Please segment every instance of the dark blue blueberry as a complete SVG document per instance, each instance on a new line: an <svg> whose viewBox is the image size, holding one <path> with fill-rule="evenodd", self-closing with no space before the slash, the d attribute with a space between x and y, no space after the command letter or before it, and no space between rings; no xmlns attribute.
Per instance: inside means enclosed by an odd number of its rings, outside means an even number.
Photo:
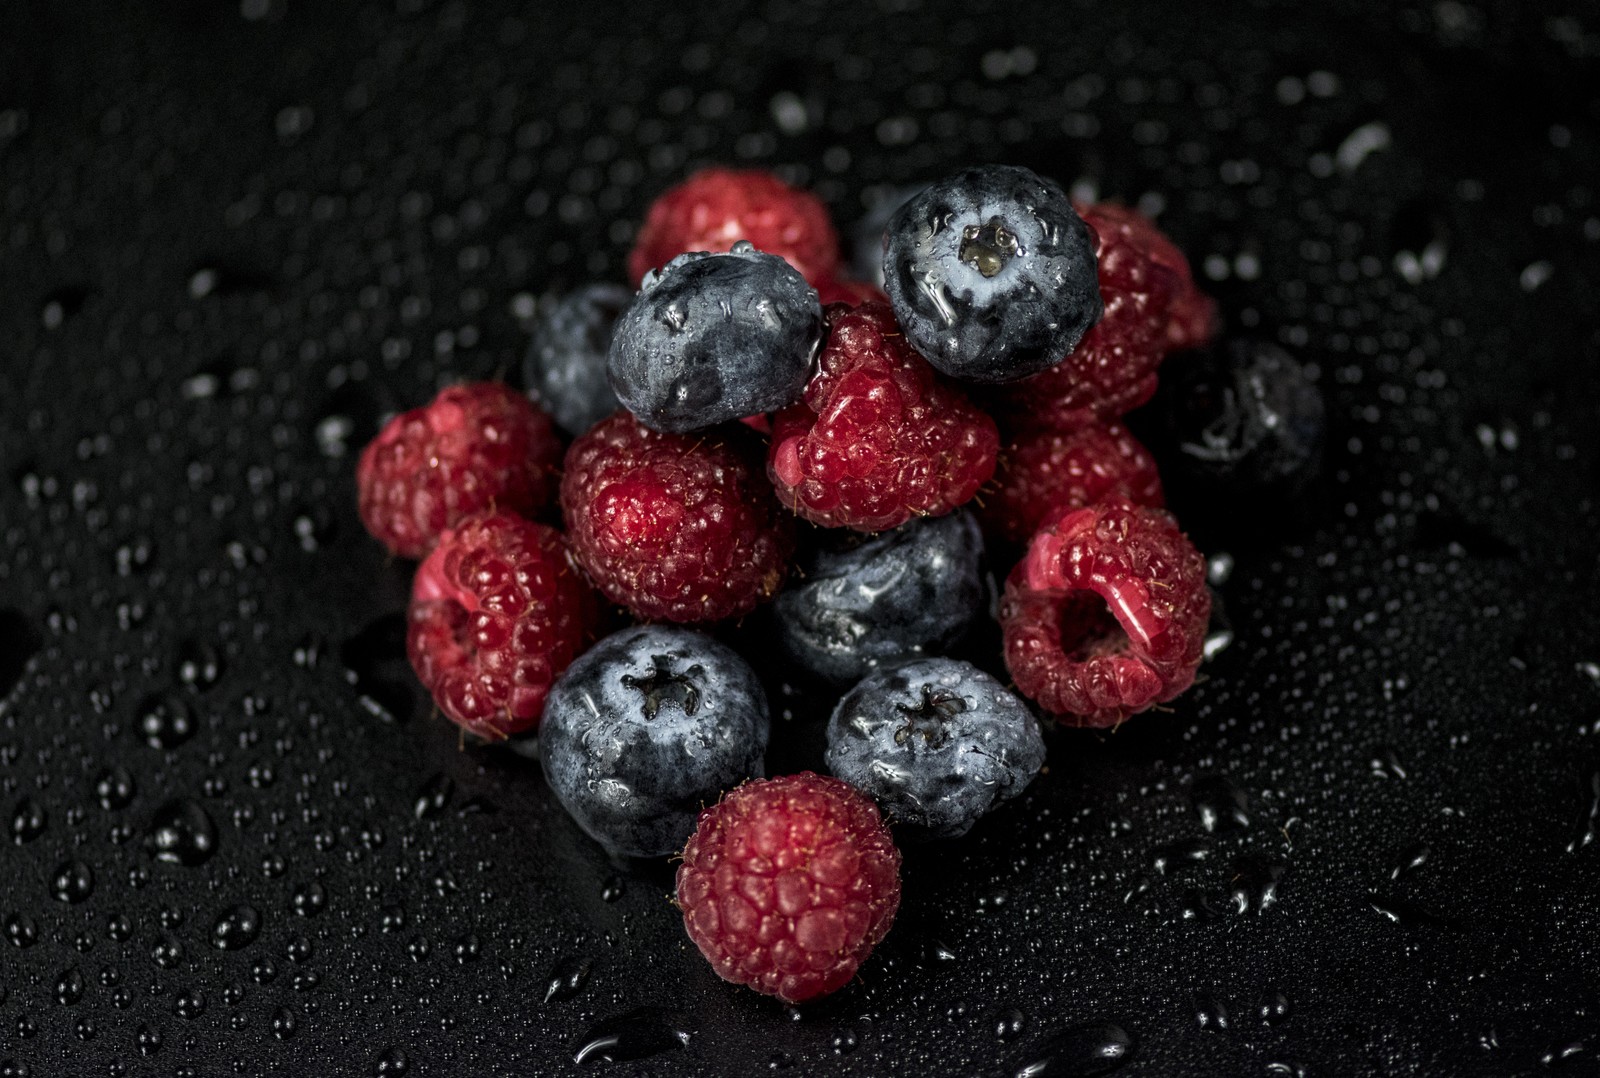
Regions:
<svg viewBox="0 0 1600 1078"><path fill-rule="evenodd" d="M729 254L687 253L645 277L641 290L617 323L609 353L610 382L620 401L646 425L662 431L684 432L782 408L798 399L811 373L823 330L822 309L814 291L788 262L740 242Z"/></svg>
<svg viewBox="0 0 1600 1078"><path fill-rule="evenodd" d="M1195 497L1247 498L1296 495L1316 473L1320 465L1325 429L1325 407L1321 391L1302 364L1281 348L1270 343L1243 341L1213 354L1196 355L1173 363L1163 378L1161 396L1172 450L1170 467L1176 478L1172 487L1186 487Z"/></svg>
<svg viewBox="0 0 1600 1078"><path fill-rule="evenodd" d="M620 407L607 376L607 357L616 321L633 299L633 293L618 284L590 284L549 304L533 329L525 366L527 388L563 431L576 437Z"/></svg>
<svg viewBox="0 0 1600 1078"><path fill-rule="evenodd" d="M983 553L982 533L972 516L964 511L936 518L920 518L849 548L820 550L803 561L801 580L776 597L774 615L779 639L786 653L803 669L839 684L853 682L874 669L941 651L957 641L986 602L979 564Z"/></svg>
<svg viewBox="0 0 1600 1078"><path fill-rule="evenodd" d="M988 674L965 661L934 657L869 675L839 702L828 725L826 758L830 772L873 797L890 819L922 837L945 838L962 835L998 803L1018 795L1036 775L1046 755L1037 720L1022 702Z"/></svg>
<svg viewBox="0 0 1600 1078"><path fill-rule="evenodd" d="M760 777L770 728L768 705L757 677L744 660L726 646L701 633L664 626L639 626L620 631L600 641L571 665L549 694L539 730L539 752L546 780L564 807L585 832L614 853L639 857L663 856L680 851L693 831L699 811L746 778Z"/></svg>
<svg viewBox="0 0 1600 1078"><path fill-rule="evenodd" d="M1037 373L1063 360L1103 312L1091 232L1059 186L1022 167L989 165L969 168L928 187L900 207L889 223L883 260L884 287L910 343L938 369L954 377L986 383L1007 382Z"/></svg>

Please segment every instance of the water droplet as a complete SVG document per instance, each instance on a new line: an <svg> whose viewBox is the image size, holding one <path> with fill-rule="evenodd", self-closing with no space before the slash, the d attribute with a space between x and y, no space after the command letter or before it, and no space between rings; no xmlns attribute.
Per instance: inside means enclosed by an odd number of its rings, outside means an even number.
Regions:
<svg viewBox="0 0 1600 1078"><path fill-rule="evenodd" d="M1368 764L1373 778L1406 780L1408 772L1399 759L1394 749L1388 746L1380 746L1374 752Z"/></svg>
<svg viewBox="0 0 1600 1078"><path fill-rule="evenodd" d="M1135 1040L1120 1026L1107 1022L1094 1022L1075 1026L1059 1031L1043 1042L1028 1057L1029 1061L1014 1069L1015 1078L1085 1078L1112 1073L1125 1064L1135 1048Z"/></svg>
<svg viewBox="0 0 1600 1078"><path fill-rule="evenodd" d="M546 991L543 1002L547 1004L567 1000L577 995L586 987L592 968L592 960L566 956L557 961L548 974L546 980Z"/></svg>
<svg viewBox="0 0 1600 1078"><path fill-rule="evenodd" d="M16 804L12 815L10 831L13 842L19 845L32 841L44 833L48 823L48 815L43 806L33 799L25 797Z"/></svg>
<svg viewBox="0 0 1600 1078"><path fill-rule="evenodd" d="M216 851L217 833L212 819L202 806L190 799L176 799L167 802L157 809L145 840L145 847L148 853L159 861L193 867L207 862Z"/></svg>
<svg viewBox="0 0 1600 1078"><path fill-rule="evenodd" d="M384 1050L380 1055L375 1067L374 1073L382 1078L400 1078L409 1073L410 1069L409 1057L403 1049L396 1047L391 1047Z"/></svg>
<svg viewBox="0 0 1600 1078"><path fill-rule="evenodd" d="M133 777L126 768L118 766L104 770L95 779L95 797L102 807L108 811L114 811L125 807L132 802L136 794L136 787Z"/></svg>
<svg viewBox="0 0 1600 1078"><path fill-rule="evenodd" d="M1180 915L1182 919L1203 922L1214 920L1220 916L1222 911L1214 904L1211 898L1197 889L1189 889L1183 895L1180 901Z"/></svg>
<svg viewBox="0 0 1600 1078"><path fill-rule="evenodd" d="M247 904L240 904L227 908L217 919L212 927L211 940L213 947L223 950L238 950L247 946L257 938L261 929L261 916L254 907Z"/></svg>
<svg viewBox="0 0 1600 1078"><path fill-rule="evenodd" d="M1579 816L1575 830L1575 837L1566 845L1566 853L1574 853L1593 844L1600 829L1600 768L1589 773L1587 781L1587 804Z"/></svg>
<svg viewBox="0 0 1600 1078"><path fill-rule="evenodd" d="M1231 1018L1230 1010L1224 1001L1209 993L1198 993L1194 998L1194 1011L1197 1023L1200 1029L1208 1031L1225 1031L1230 1028Z"/></svg>
<svg viewBox="0 0 1600 1078"><path fill-rule="evenodd" d="M578 1065L621 1062L645 1058L686 1047L693 1036L692 1030L675 1014L656 1008L641 1008L602 1021L585 1033L574 1050L573 1059Z"/></svg>
<svg viewBox="0 0 1600 1078"><path fill-rule="evenodd" d="M1422 867L1431 858L1431 849L1425 844L1418 842L1409 846L1398 855L1390 871L1391 880L1398 880Z"/></svg>
<svg viewBox="0 0 1600 1078"><path fill-rule="evenodd" d="M1205 831L1219 833L1248 827L1249 823L1247 794L1228 779L1218 776L1196 779L1191 790L1191 800Z"/></svg>
<svg viewBox="0 0 1600 1078"><path fill-rule="evenodd" d="M203 691L215 685L220 678L223 670L223 662L216 648L205 642L188 640L181 645L176 665L176 672L180 683L197 692Z"/></svg>
<svg viewBox="0 0 1600 1078"><path fill-rule="evenodd" d="M1429 927L1442 928L1452 927L1452 923L1449 919L1436 915L1407 900L1390 895L1383 895L1375 892L1369 895L1369 905L1377 913L1393 923L1409 928Z"/></svg>
<svg viewBox="0 0 1600 1078"><path fill-rule="evenodd" d="M91 896L94 890L95 880L94 873L88 864L80 860L72 860L59 865L52 875L50 888L53 896L59 901L72 904L81 903Z"/></svg>
<svg viewBox="0 0 1600 1078"><path fill-rule="evenodd" d="M1261 1021L1265 1024L1274 1026L1280 1024L1289 1017L1291 1009L1290 1001L1281 991L1270 990L1259 1006L1257 1012Z"/></svg>
<svg viewBox="0 0 1600 1078"><path fill-rule="evenodd" d="M1276 901L1278 884L1286 868L1283 862L1268 858L1252 855L1238 859L1233 866L1234 872L1231 882L1230 897L1237 913L1255 912L1259 914Z"/></svg>
<svg viewBox="0 0 1600 1078"><path fill-rule="evenodd" d="M1210 855L1210 846L1202 839L1195 838L1173 842L1157 847L1152 853L1151 865L1158 874L1165 875L1172 871L1176 871L1187 865L1205 861Z"/></svg>
<svg viewBox="0 0 1600 1078"><path fill-rule="evenodd" d="M272 1015L271 1024L273 1035L280 1040L287 1040L293 1037L298 1028L298 1020L294 1012L287 1008L280 1008Z"/></svg>
<svg viewBox="0 0 1600 1078"><path fill-rule="evenodd" d="M30 916L18 913L9 913L4 920L3 930L7 940L20 949L25 949L37 942L38 934L37 924Z"/></svg>
<svg viewBox="0 0 1600 1078"><path fill-rule="evenodd" d="M427 780L418 792L413 808L413 816L419 820L435 816L446 808L455 790L455 783L449 776L441 772L437 773Z"/></svg>
<svg viewBox="0 0 1600 1078"><path fill-rule="evenodd" d="M295 913L302 917L314 917L323 912L327 904L327 895L326 890L321 883L313 881L307 884L302 884L295 887L291 897L291 904Z"/></svg>
<svg viewBox="0 0 1600 1078"><path fill-rule="evenodd" d="M141 1055L150 1056L159 1053L163 1043L163 1038L160 1031L147 1025L141 1025L137 1033L136 1042Z"/></svg>
<svg viewBox="0 0 1600 1078"><path fill-rule="evenodd" d="M618 876L609 876L602 882L601 893L602 900L608 903L615 902L622 898L626 892L625 880Z"/></svg>
<svg viewBox="0 0 1600 1078"><path fill-rule="evenodd" d="M196 732L197 726L192 707L187 701L175 696L153 696L146 699L139 708L138 728L140 735L150 747L165 750L175 748L190 740Z"/></svg>
<svg viewBox="0 0 1600 1078"><path fill-rule="evenodd" d="M58 1003L64 1005L74 1005L82 998L86 988L85 980L77 967L72 967L59 973L55 989L55 997Z"/></svg>
<svg viewBox="0 0 1600 1078"><path fill-rule="evenodd" d="M1027 1028L1027 1020L1025 1016L1019 1009L1009 1008L999 1013L994 1022L994 1031L997 1038L1002 1041L1014 1040L1018 1036Z"/></svg>
<svg viewBox="0 0 1600 1078"><path fill-rule="evenodd" d="M173 1010L174 1014L187 1020L193 1020L201 1016L205 1011L207 1002L204 993L197 988L191 988L178 995L174 1001Z"/></svg>

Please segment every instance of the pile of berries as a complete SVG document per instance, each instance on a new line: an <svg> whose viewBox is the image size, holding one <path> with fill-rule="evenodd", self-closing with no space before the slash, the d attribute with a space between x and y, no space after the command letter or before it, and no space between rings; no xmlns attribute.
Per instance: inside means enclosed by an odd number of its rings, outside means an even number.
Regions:
<svg viewBox="0 0 1600 1078"><path fill-rule="evenodd" d="M397 556L420 559L409 612L408 657L442 714L488 741L535 736L547 784L578 825L615 855L682 856L676 891L688 934L722 977L794 1003L841 988L890 927L900 898L899 855L887 824L903 839L951 839L1028 786L1046 759L1039 722L1108 728L1181 694L1196 678L1211 607L1203 560L1166 510L1154 459L1118 418L1151 399L1165 357L1209 343L1216 317L1179 251L1145 216L1114 204L1074 205L1058 185L1021 167L969 167L919 191L893 213L883 239L883 289L847 277L824 204L764 173L706 169L658 198L627 262L638 292L597 283L547 305L530 345L527 396L494 382L450 387L428 405L394 418L361 456L357 474L362 521ZM828 775L762 777L771 718L762 682L733 634L707 631L742 618L768 628L787 668L841 694L826 730ZM1223 462L1278 477L1272 431L1290 431L1281 456L1300 470L1320 428L1245 415L1304 395L1247 391L1248 379L1223 372L1207 381L1219 403L1184 409L1200 471ZM997 607L1008 683L952 653L993 608L985 570L1010 568ZM1238 371L1261 365L1234 352Z"/></svg>

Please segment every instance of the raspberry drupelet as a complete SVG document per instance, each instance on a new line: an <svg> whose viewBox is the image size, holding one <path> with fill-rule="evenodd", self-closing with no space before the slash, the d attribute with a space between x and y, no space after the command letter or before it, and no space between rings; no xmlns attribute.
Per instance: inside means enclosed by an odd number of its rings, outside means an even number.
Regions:
<svg viewBox="0 0 1600 1078"><path fill-rule="evenodd" d="M1010 427L1068 430L1116 418L1146 403L1156 391L1157 369L1166 355L1182 348L1198 347L1209 339L1215 320L1215 304L1196 288L1185 257L1149 219L1135 211L1109 202L1079 208L1094 234L1103 315L1065 359L1048 370L998 391L991 398L993 409Z"/></svg>
<svg viewBox="0 0 1600 1078"><path fill-rule="evenodd" d="M841 780L808 772L742 784L716 805L703 811L677 874L677 898L689 936L722 978L794 1004L843 988L891 926L900 901L900 856L873 800Z"/></svg>
<svg viewBox="0 0 1600 1078"><path fill-rule="evenodd" d="M1014 543L1025 544L1042 522L1117 495L1139 504L1160 508L1164 503L1162 486L1153 456L1121 423L1087 427L1068 433L1045 430L1023 432L1001 451L993 489L985 493L978 515L990 535Z"/></svg>
<svg viewBox="0 0 1600 1078"><path fill-rule="evenodd" d="M395 416L363 451L357 469L359 512L366 529L394 554L419 559L428 553L441 533L471 515L494 507L531 517L552 500L562 449L550 418L521 394L501 383L487 382L446 387L426 406Z"/></svg>
<svg viewBox="0 0 1600 1078"><path fill-rule="evenodd" d="M839 240L825 205L814 194L790 187L770 172L708 167L659 195L650 207L628 258L630 282L637 288L647 272L687 252L727 252L740 240L748 241L761 251L783 257L812 283L835 274L840 260Z"/></svg>
<svg viewBox="0 0 1600 1078"><path fill-rule="evenodd" d="M1007 581L1001 609L1005 662L1019 690L1070 725L1107 727L1178 695L1192 683L1202 655L1211 604L1203 559L1167 512L1119 500L1069 512L1040 530Z"/></svg>
<svg viewBox="0 0 1600 1078"><path fill-rule="evenodd" d="M711 622L745 614L777 593L785 580L794 546L794 522L778 503L761 471L761 437L739 423L686 434L654 432L621 410L576 440L567 452L560 499L576 559L604 595L644 619L690 623Z"/></svg>
<svg viewBox="0 0 1600 1078"><path fill-rule="evenodd" d="M444 532L414 578L408 621L407 650L411 665L443 714L466 730L492 741L537 727L550 686L592 639L600 604L572 562L559 532L502 511L473 517Z"/></svg>
<svg viewBox="0 0 1600 1078"><path fill-rule="evenodd" d="M775 415L767 469L781 501L806 519L825 526L877 531L895 527L915 516L940 516L966 503L993 474L999 437L994 421L910 347L887 304L868 303L852 310L837 306L829 307L832 329L815 374L806 387L802 401Z"/></svg>

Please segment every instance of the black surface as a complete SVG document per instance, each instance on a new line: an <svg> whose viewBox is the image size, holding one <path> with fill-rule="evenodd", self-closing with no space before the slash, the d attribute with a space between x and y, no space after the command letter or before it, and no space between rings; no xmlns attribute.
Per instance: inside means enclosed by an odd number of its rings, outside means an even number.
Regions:
<svg viewBox="0 0 1600 1078"><path fill-rule="evenodd" d="M1595 424L1599 14L1564 3L1317 5L1126 3L1074 8L770 3L753 14L658 5L627 18L603 5L346 4L188 1L156 5L14 2L0 9L0 781L9 832L0 863L0 1073L46 1075L557 1075L593 1040L653 1053L617 1073L994 1074L1056 1052L1055 1073L1393 1075L1595 1074L1600 1049L1600 841L1595 840L1600 734ZM422 401L444 380L517 370L531 295L620 270L630 228L651 194L701 161L774 163L853 219L869 190L982 159L1010 160L1126 200L1156 199L1237 331L1278 339L1318 365L1331 404L1327 477L1296 506L1263 505L1261 519L1185 519L1208 550L1236 561L1221 591L1237 637L1171 714L1144 717L1111 736L1061 732L1032 792L962 843L908 853L902 919L855 986L800 1013L721 984L686 943L668 900L669 873L613 867L557 810L528 761L470 748L426 712L395 646L407 575L359 531L351 456L386 412ZM779 728L801 756L824 701Z"/></svg>

